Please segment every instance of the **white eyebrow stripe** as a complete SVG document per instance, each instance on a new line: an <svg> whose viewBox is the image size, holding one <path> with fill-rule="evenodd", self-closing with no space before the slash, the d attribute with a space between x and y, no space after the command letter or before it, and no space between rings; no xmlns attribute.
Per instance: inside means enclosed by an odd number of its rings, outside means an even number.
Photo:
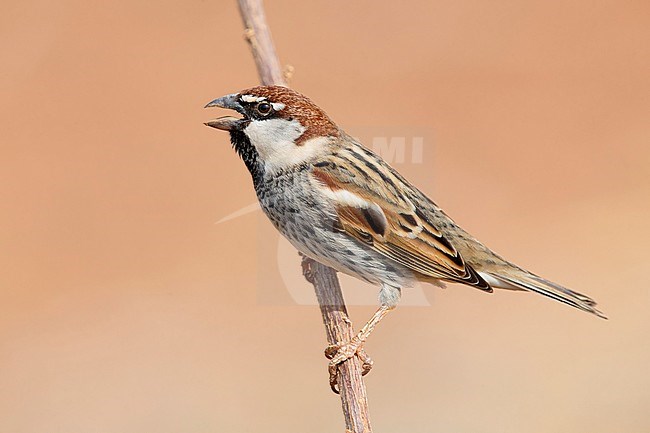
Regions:
<svg viewBox="0 0 650 433"><path fill-rule="evenodd" d="M285 108L285 104L281 103L271 103L271 105L275 111L279 111Z"/></svg>
<svg viewBox="0 0 650 433"><path fill-rule="evenodd" d="M263 101L267 98L262 96L258 97L253 95L251 95L246 94L241 96L242 101L245 102L250 103Z"/></svg>

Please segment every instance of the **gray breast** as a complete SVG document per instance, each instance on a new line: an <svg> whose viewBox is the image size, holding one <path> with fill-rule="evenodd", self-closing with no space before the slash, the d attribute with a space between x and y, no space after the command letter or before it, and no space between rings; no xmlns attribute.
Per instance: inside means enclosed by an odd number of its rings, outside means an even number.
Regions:
<svg viewBox="0 0 650 433"><path fill-rule="evenodd" d="M411 272L398 264L382 256L361 242L337 230L337 221L334 210L328 200L309 187L308 173L303 170L272 177L266 176L257 188L257 193L262 209L273 224L299 251L337 270L374 284L384 283L398 287L407 286L412 277Z"/></svg>

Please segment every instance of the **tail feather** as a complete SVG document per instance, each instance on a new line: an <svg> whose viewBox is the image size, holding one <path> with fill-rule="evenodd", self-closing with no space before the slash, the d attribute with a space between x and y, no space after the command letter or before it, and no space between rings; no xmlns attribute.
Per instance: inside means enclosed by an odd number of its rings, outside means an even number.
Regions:
<svg viewBox="0 0 650 433"><path fill-rule="evenodd" d="M599 317L606 319L608 318L595 307L596 303L593 299L583 294L573 291L553 282L549 281L522 269L522 270L515 275L509 272L508 275L482 272L480 274L492 287L513 290L523 290L535 292L584 311L594 314Z"/></svg>

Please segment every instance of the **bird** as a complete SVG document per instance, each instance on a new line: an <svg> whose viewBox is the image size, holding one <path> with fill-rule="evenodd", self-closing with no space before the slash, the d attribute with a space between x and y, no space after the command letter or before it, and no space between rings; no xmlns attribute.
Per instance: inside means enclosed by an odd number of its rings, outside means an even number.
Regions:
<svg viewBox="0 0 650 433"><path fill-rule="evenodd" d="M256 86L212 100L205 106L234 110L239 116L224 116L205 122L207 126L229 132L231 144L248 169L261 208L275 227L301 254L332 268L379 287L379 308L353 339L327 349L331 387L336 392L336 371L339 364L356 355L363 361L364 373L370 370L372 363L363 350L364 343L380 321L399 304L402 289L423 281L443 288L446 283L459 283L487 292L500 289L534 292L605 319L592 298L545 279L508 261L488 248L459 226L434 202L379 156L344 131L322 109L306 96L285 86Z"/></svg>

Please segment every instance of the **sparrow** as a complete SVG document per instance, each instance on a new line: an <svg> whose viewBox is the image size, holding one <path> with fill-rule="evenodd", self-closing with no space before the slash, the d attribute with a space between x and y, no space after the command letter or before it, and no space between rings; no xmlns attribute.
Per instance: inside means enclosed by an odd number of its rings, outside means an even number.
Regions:
<svg viewBox="0 0 650 433"><path fill-rule="evenodd" d="M602 318L607 317L595 308L596 302L587 296L540 277L502 258L460 227L435 203L381 158L345 132L317 105L304 95L283 86L257 86L215 99L205 106L235 110L241 117L225 116L206 122L208 126L229 132L231 143L251 174L253 186L262 209L275 227L299 252L316 261L379 287L379 309L352 340L326 350L329 358L330 384L336 393L336 368L341 363L357 354L364 362L364 373L373 365L361 347L369 335L386 314L397 306L403 289L421 281L443 287L447 283L460 283L489 293L496 289L518 290L535 292Z"/></svg>

